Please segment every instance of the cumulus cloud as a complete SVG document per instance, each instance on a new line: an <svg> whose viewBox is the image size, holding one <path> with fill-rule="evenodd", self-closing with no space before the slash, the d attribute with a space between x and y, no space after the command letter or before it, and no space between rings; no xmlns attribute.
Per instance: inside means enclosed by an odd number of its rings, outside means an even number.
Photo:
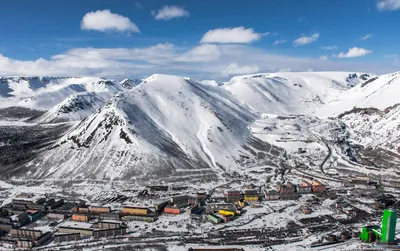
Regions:
<svg viewBox="0 0 400 251"><path fill-rule="evenodd" d="M368 34L359 38L361 39L359 40L367 40L372 37L373 37L373 34Z"/></svg>
<svg viewBox="0 0 400 251"><path fill-rule="evenodd" d="M95 30L104 32L107 31L115 31L122 32L126 31L127 32L140 33L139 29L129 18L116 14L110 12L110 10L98 10L98 11L86 13L83 18L81 22L81 29L86 30Z"/></svg>
<svg viewBox="0 0 400 251"><path fill-rule="evenodd" d="M276 72L286 68L292 71L306 71L310 69L317 71L345 71L364 72L385 73L398 70L398 66L394 65L393 60L386 62L352 62L321 60L317 58L307 58L274 54L264 49L242 44L201 44L192 48L180 47L176 45L167 43L144 47L120 48L75 48L53 56L48 59L26 60L16 60L0 54L0 75L39 76L96 76L116 78L135 77L145 77L155 73L173 74L182 76L186 76L196 79L215 79L219 80L226 79L228 74L245 74L253 72Z"/></svg>
<svg viewBox="0 0 400 251"><path fill-rule="evenodd" d="M187 62L205 62L214 61L218 59L221 55L222 54L218 46L213 44L202 44L185 53L177 58L176 57L176 61Z"/></svg>
<svg viewBox="0 0 400 251"><path fill-rule="evenodd" d="M317 33L313 34L313 35L309 37L305 36L303 36L295 40L293 43L295 46L301 46L312 43L318 40L319 36L319 33Z"/></svg>
<svg viewBox="0 0 400 251"><path fill-rule="evenodd" d="M320 60L328 60L328 57L324 55L320 57Z"/></svg>
<svg viewBox="0 0 400 251"><path fill-rule="evenodd" d="M337 46L322 46L321 48L325 50L334 50L338 48Z"/></svg>
<svg viewBox="0 0 400 251"><path fill-rule="evenodd" d="M236 63L232 63L228 65L228 67L223 70L222 73L225 76L229 76L247 74L256 73L260 70L258 66L254 65L250 65L240 66Z"/></svg>
<svg viewBox="0 0 400 251"><path fill-rule="evenodd" d="M204 34L200 42L203 43L238 43L247 44L260 39L262 34L257 33L251 28L247 29L243 27L237 27L233 28L223 28L210 30Z"/></svg>
<svg viewBox="0 0 400 251"><path fill-rule="evenodd" d="M361 57L369 54L373 52L372 51L361 48L353 47L352 49L351 47L347 53L342 52L336 57L341 58L348 58Z"/></svg>
<svg viewBox="0 0 400 251"><path fill-rule="evenodd" d="M377 9L380 11L391 11L400 10L400 0L380 0L377 4Z"/></svg>
<svg viewBox="0 0 400 251"><path fill-rule="evenodd" d="M176 18L187 17L191 14L188 11L183 8L176 6L164 6L164 7L160 9L157 11L152 11L152 15L154 16L156 20L170 20Z"/></svg>
<svg viewBox="0 0 400 251"><path fill-rule="evenodd" d="M275 40L275 43L274 41L273 45L277 45L285 43L287 43L287 40Z"/></svg>

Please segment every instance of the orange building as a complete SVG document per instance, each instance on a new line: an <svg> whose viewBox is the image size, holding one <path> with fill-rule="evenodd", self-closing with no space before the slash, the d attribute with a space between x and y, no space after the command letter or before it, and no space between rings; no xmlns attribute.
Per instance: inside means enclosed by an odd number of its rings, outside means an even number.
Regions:
<svg viewBox="0 0 400 251"><path fill-rule="evenodd" d="M89 220L89 218L87 214L84 214L76 213L72 215L72 220L75 221L84 222L88 222Z"/></svg>
<svg viewBox="0 0 400 251"><path fill-rule="evenodd" d="M111 212L111 208L109 207L90 207L89 209L91 213L97 213L95 214L102 213L109 213Z"/></svg>
<svg viewBox="0 0 400 251"><path fill-rule="evenodd" d="M324 192L326 190L326 186L322 184L322 183L317 180L314 180L312 184L313 188L313 191L316 193Z"/></svg>
<svg viewBox="0 0 400 251"><path fill-rule="evenodd" d="M179 214L181 213L180 208L172 207L165 207L164 209L164 213L171 214Z"/></svg>
<svg viewBox="0 0 400 251"><path fill-rule="evenodd" d="M145 207L123 207L121 211L122 214L125 215L147 215L149 213L149 209Z"/></svg>

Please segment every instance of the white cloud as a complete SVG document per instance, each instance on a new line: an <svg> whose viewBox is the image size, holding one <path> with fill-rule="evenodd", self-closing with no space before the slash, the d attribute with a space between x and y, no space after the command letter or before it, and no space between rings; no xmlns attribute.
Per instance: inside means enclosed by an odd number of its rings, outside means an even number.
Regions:
<svg viewBox="0 0 400 251"><path fill-rule="evenodd" d="M380 0L377 4L377 9L380 11L391 11L400 10L400 0Z"/></svg>
<svg viewBox="0 0 400 251"><path fill-rule="evenodd" d="M325 50L334 50L338 48L337 46L322 46L321 48Z"/></svg>
<svg viewBox="0 0 400 251"><path fill-rule="evenodd" d="M90 12L85 14L81 22L81 29L88 30L95 30L104 32L105 31L117 31L121 32L125 31L129 32L140 33L139 29L129 18L116 14L110 12L110 10L99 10L95 12Z"/></svg>
<svg viewBox="0 0 400 251"><path fill-rule="evenodd" d="M341 58L348 58L361 57L369 54L373 52L372 51L361 48L353 47L352 49L351 47L347 53L342 52L336 57Z"/></svg>
<svg viewBox="0 0 400 251"><path fill-rule="evenodd" d="M312 43L318 40L319 36L319 33L317 33L313 34L313 35L309 37L305 36L303 36L295 40L293 43L295 46L301 46Z"/></svg>
<svg viewBox="0 0 400 251"><path fill-rule="evenodd" d="M264 49L242 44L202 44L189 49L166 43L148 47L118 48L75 48L53 56L48 59L26 60L18 60L6 57L0 54L0 75L39 76L98 76L115 78L136 77L145 77L155 73L173 74L182 76L186 76L196 79L226 79L228 74L244 74L252 72L276 72L286 68L292 71L306 71L310 69L317 71L346 71L384 73L398 71L398 66L394 66L393 61L383 62L351 62L323 60L315 58L298 57L274 54Z"/></svg>
<svg viewBox="0 0 400 251"><path fill-rule="evenodd" d="M152 10L152 15L154 16L156 20L170 20L176 18L187 17L191 14L188 11L183 8L176 6L164 6L164 7L158 10L157 12L153 11Z"/></svg>
<svg viewBox="0 0 400 251"><path fill-rule="evenodd" d="M324 55L320 57L320 60L328 60L328 57Z"/></svg>
<svg viewBox="0 0 400 251"><path fill-rule="evenodd" d="M287 40L275 40L275 43L274 41L273 45L277 45L285 43L287 43Z"/></svg>
<svg viewBox="0 0 400 251"><path fill-rule="evenodd" d="M185 53L177 58L176 57L176 61L187 62L205 62L214 61L218 59L221 55L221 52L218 46L213 44L202 44Z"/></svg>
<svg viewBox="0 0 400 251"><path fill-rule="evenodd" d="M373 37L373 34L368 34L360 38L360 40L367 40L372 37Z"/></svg>
<svg viewBox="0 0 400 251"><path fill-rule="evenodd" d="M221 71L224 76L229 76L247 74L256 73L259 71L259 67L255 65L252 65L240 66L236 63L232 63L228 65L228 67Z"/></svg>
<svg viewBox="0 0 400 251"><path fill-rule="evenodd" d="M240 43L244 44L259 40L261 38L262 34L257 33L251 28L245 29L247 28L241 27L237 27L233 28L223 28L210 30L204 34L201 40L201 43Z"/></svg>

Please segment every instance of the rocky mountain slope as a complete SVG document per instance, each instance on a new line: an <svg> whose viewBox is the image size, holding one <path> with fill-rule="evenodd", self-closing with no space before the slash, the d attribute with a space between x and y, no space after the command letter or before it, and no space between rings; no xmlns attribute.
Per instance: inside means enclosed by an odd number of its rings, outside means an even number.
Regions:
<svg viewBox="0 0 400 251"><path fill-rule="evenodd" d="M183 180L204 181L214 180L252 166L282 166L291 164L287 154L295 151L297 142L301 141L301 148L311 142L317 151L324 147L319 136L312 135L306 123L323 125L326 118L340 116L340 120L352 129L352 140L373 147L381 146L393 150L398 149L397 130L399 123L396 119L397 107L392 107L388 112L383 110L399 103L395 95L400 87L399 73L380 76L358 73L328 72L309 72L305 73L288 73L258 74L235 77L222 85L217 82L201 82L181 77L156 74L142 81L124 80L120 82L95 78L64 79L58 84L48 84L36 90L29 100L21 102L26 107L34 107L47 112L33 119L29 123L56 123L70 121L78 121L65 131L63 136L28 161L8 170L8 175L17 177L54 178L128 179L157 180L166 182ZM363 114L351 112L358 107L360 111L364 108L376 108L376 114L369 115L370 123L365 123ZM291 134L291 130L297 130L299 135L291 139L290 149L285 149L286 143L278 143L290 138L284 133ZM301 125L297 124L292 115L302 115ZM4 95L2 100L10 101L18 97ZM322 150L317 157L325 155ZM310 135L301 138L305 132ZM379 144L373 139L379 137ZM385 133L385 129L389 129L391 133ZM275 128L276 124L283 128Z"/></svg>

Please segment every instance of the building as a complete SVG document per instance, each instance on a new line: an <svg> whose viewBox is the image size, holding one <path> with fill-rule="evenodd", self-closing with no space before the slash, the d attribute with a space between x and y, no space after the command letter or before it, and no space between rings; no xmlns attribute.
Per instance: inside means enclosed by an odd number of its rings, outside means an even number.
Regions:
<svg viewBox="0 0 400 251"><path fill-rule="evenodd" d="M113 237L121 235L125 235L126 233L126 227L119 227L121 228L109 229L96 229L93 233L93 238Z"/></svg>
<svg viewBox="0 0 400 251"><path fill-rule="evenodd" d="M87 214L78 213L74 213L72 216L72 220L75 221L84 222L88 222L89 220L89 218Z"/></svg>
<svg viewBox="0 0 400 251"><path fill-rule="evenodd" d="M164 208L164 213L169 214L179 214L181 213L180 209L181 208L168 206Z"/></svg>
<svg viewBox="0 0 400 251"><path fill-rule="evenodd" d="M37 238L33 238L27 237L23 239L18 239L17 242L17 246L23 248L31 248L42 245L44 243L52 237L52 233L50 232L48 232L44 234Z"/></svg>
<svg viewBox="0 0 400 251"><path fill-rule="evenodd" d="M90 212L89 208L85 207L79 207L77 211L80 213L89 213Z"/></svg>
<svg viewBox="0 0 400 251"><path fill-rule="evenodd" d="M189 197L188 202L189 205L192 206L198 205L199 203L198 199L195 197Z"/></svg>
<svg viewBox="0 0 400 251"><path fill-rule="evenodd" d="M207 193L205 192L197 192L196 194L196 198L201 202L203 202L207 200Z"/></svg>
<svg viewBox="0 0 400 251"><path fill-rule="evenodd" d="M302 213L305 214L310 214L311 212L311 208L307 206L303 206L301 209Z"/></svg>
<svg viewBox="0 0 400 251"><path fill-rule="evenodd" d="M57 231L60 233L78 233L82 236L89 236L89 237L93 236L94 229L93 228L92 224L87 223L83 222L65 222L60 226L59 226Z"/></svg>
<svg viewBox="0 0 400 251"><path fill-rule="evenodd" d="M18 194L15 198L21 198L28 199L33 197L33 194L31 193L22 193Z"/></svg>
<svg viewBox="0 0 400 251"><path fill-rule="evenodd" d="M189 196L187 195L184 195L180 196L172 197L170 200L171 204L181 204L186 203L187 205L189 198Z"/></svg>
<svg viewBox="0 0 400 251"><path fill-rule="evenodd" d="M258 201L259 199L258 191L256 190L246 190L244 193L244 200L248 202Z"/></svg>
<svg viewBox="0 0 400 251"><path fill-rule="evenodd" d="M221 218L216 216L213 214L209 214L208 216L207 214L207 219L211 222L215 224L221 223L222 219Z"/></svg>
<svg viewBox="0 0 400 251"><path fill-rule="evenodd" d="M300 193L310 193L312 192L312 188L313 188L311 184L310 183L306 181L302 181L297 187L297 191Z"/></svg>
<svg viewBox="0 0 400 251"><path fill-rule="evenodd" d="M120 214L118 213L100 213L99 215L100 219L105 220L120 220Z"/></svg>
<svg viewBox="0 0 400 251"><path fill-rule="evenodd" d="M295 185L289 182L288 183L284 185L279 182L277 184L277 191L281 194L287 194L294 193L295 191Z"/></svg>
<svg viewBox="0 0 400 251"><path fill-rule="evenodd" d="M121 213L124 215L147 215L149 213L149 209L146 207L129 207L127 206L122 208Z"/></svg>
<svg viewBox="0 0 400 251"><path fill-rule="evenodd" d="M64 204L64 200L62 199L57 200L59 201L55 201L52 203L48 203L46 204L45 202L46 208L47 210L51 211L62 206Z"/></svg>
<svg viewBox="0 0 400 251"><path fill-rule="evenodd" d="M156 217L150 216L141 216L131 215L127 215L122 217L122 220L127 221L139 221L150 222L154 222L156 221Z"/></svg>
<svg viewBox="0 0 400 251"><path fill-rule="evenodd" d="M54 235L54 241L58 243L64 242L77 241L81 239L81 237L79 233L59 233Z"/></svg>
<svg viewBox="0 0 400 251"><path fill-rule="evenodd" d="M365 226L367 227L363 227L361 231L360 238L363 241L369 243L371 243L377 240L377 236L379 235L375 234L378 232L379 234L379 226Z"/></svg>
<svg viewBox="0 0 400 251"><path fill-rule="evenodd" d="M274 190L270 191L266 191L265 189L264 194L264 196L265 200L270 201L275 200L279 200L280 198L280 194L276 191Z"/></svg>
<svg viewBox="0 0 400 251"><path fill-rule="evenodd" d="M42 213L39 211L36 212L28 215L29 220L32 222L37 220L41 218L42 217Z"/></svg>
<svg viewBox="0 0 400 251"><path fill-rule="evenodd" d="M46 210L46 206L43 204L32 204L28 205L29 210L30 209L37 210L45 211Z"/></svg>
<svg viewBox="0 0 400 251"><path fill-rule="evenodd" d="M40 238L43 234L42 231L38 230L30 229L11 229L9 233L9 235L13 237L24 238L29 238L36 239Z"/></svg>
<svg viewBox="0 0 400 251"><path fill-rule="evenodd" d="M285 194L286 193L280 195L280 197L281 200L297 200L299 197L300 196L295 193Z"/></svg>
<svg viewBox="0 0 400 251"><path fill-rule="evenodd" d="M382 228L381 242L386 243L394 243L396 234L397 213L397 211L385 209L383 213Z"/></svg>
<svg viewBox="0 0 400 251"><path fill-rule="evenodd" d="M316 193L320 193L325 191L326 190L326 186L321 183L320 181L316 180L314 180L312 184L313 188L313 191Z"/></svg>
<svg viewBox="0 0 400 251"><path fill-rule="evenodd" d="M0 223L0 230L2 231L6 231L4 232L10 231L13 227L13 225L12 224Z"/></svg>
<svg viewBox="0 0 400 251"><path fill-rule="evenodd" d="M46 215L48 216L47 217L51 219L59 220L63 220L66 219L66 214L62 213L50 213Z"/></svg>
<svg viewBox="0 0 400 251"><path fill-rule="evenodd" d="M241 199L241 195L240 191L228 191L226 194L226 202L230 203L239 201Z"/></svg>
<svg viewBox="0 0 400 251"><path fill-rule="evenodd" d="M193 205L195 206L191 206L188 210L187 208L186 213L190 215L197 211L199 207L199 205Z"/></svg>
<svg viewBox="0 0 400 251"><path fill-rule="evenodd" d="M371 243L379 239L381 243L386 243L390 244L394 243L397 247L396 236L397 211L385 209L383 213L382 225L380 229L379 226L369 226L363 227L359 238L365 242Z"/></svg>
<svg viewBox="0 0 400 251"><path fill-rule="evenodd" d="M163 212L164 208L171 202L168 200L164 201L161 201L155 204L154 206L156 210L157 211L161 212L162 210Z"/></svg>
<svg viewBox="0 0 400 251"><path fill-rule="evenodd" d="M236 214L236 212L234 211L224 210L222 209L218 211L219 214L225 216L233 216L233 218Z"/></svg>
<svg viewBox="0 0 400 251"><path fill-rule="evenodd" d="M109 207L89 207L90 212L94 214L106 213L110 213L111 212L111 208Z"/></svg>
<svg viewBox="0 0 400 251"><path fill-rule="evenodd" d="M120 228L124 225L123 224L122 222L114 221L99 221L97 225L97 228L102 229L111 229Z"/></svg>

